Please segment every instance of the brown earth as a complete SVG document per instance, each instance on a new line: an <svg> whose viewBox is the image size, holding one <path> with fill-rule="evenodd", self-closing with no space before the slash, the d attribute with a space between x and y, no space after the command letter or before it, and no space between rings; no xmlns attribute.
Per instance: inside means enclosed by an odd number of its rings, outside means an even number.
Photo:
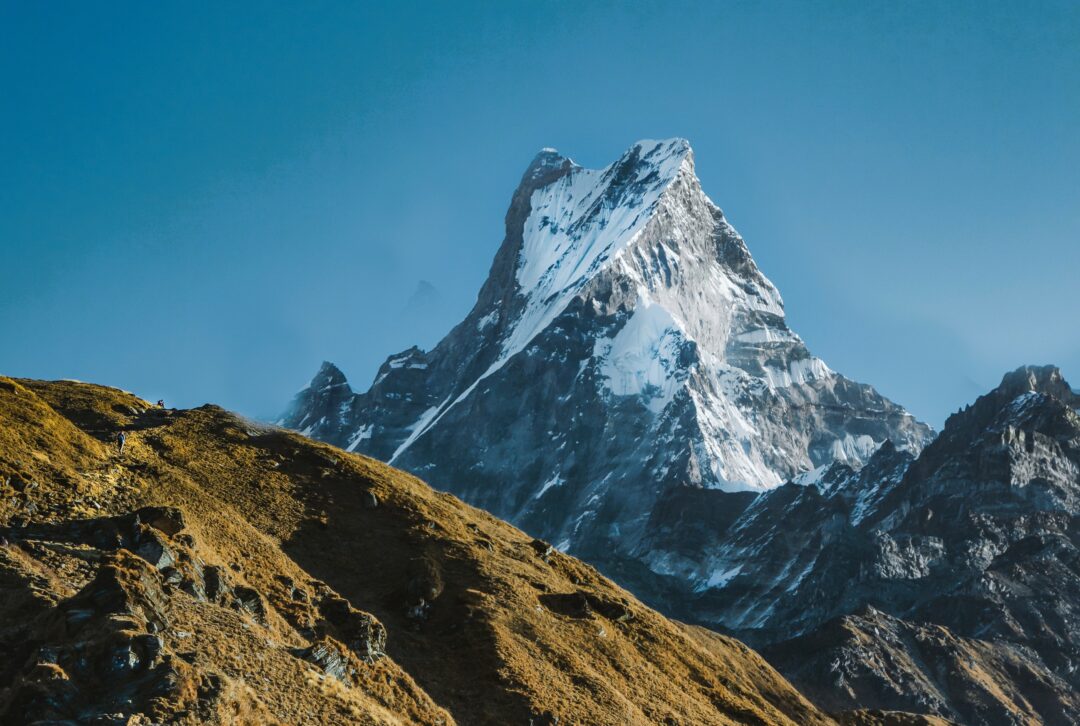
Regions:
<svg viewBox="0 0 1080 726"><path fill-rule="evenodd" d="M0 722L40 723L811 724L832 723L759 656L738 641L665 619L584 564L398 470L279 429L255 424L210 405L187 411L161 410L127 393L90 384L0 379ZM125 430L127 447L119 456L113 437Z"/></svg>
<svg viewBox="0 0 1080 726"><path fill-rule="evenodd" d="M256 424L211 405L184 411L159 409L123 391L77 382L48 382L0 377L0 724L523 724L834 724L757 654L733 638L665 619L587 565L399 470L274 427ZM943 724L895 712L859 711L838 716L849 724ZM128 439L121 455L115 438L122 430Z"/></svg>

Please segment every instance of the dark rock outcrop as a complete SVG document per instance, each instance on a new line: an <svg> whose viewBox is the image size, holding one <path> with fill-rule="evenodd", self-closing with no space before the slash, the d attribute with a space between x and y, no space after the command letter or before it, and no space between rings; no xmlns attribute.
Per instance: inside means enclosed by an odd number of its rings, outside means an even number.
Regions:
<svg viewBox="0 0 1080 726"><path fill-rule="evenodd" d="M663 584L640 580L639 591L682 593L666 601L669 612L730 631L762 649L782 671L831 709L866 707L933 713L963 723L1080 723L1080 504L1080 400L1054 367L1024 367L1005 376L1000 386L949 418L940 436L916 458L884 445L859 472L838 464L745 502L720 492L701 492L708 505L670 504L671 518L651 522L642 550L653 574L668 573ZM694 531L702 538L705 556L689 557L673 528Z"/></svg>

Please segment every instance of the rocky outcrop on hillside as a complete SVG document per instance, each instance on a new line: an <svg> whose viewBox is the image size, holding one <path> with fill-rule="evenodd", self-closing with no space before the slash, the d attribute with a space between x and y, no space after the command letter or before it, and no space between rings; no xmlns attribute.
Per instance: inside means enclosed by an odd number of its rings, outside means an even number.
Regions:
<svg viewBox="0 0 1080 726"><path fill-rule="evenodd" d="M578 560L387 465L275 428L254 424L211 405L188 411L160 410L131 395L90 384L0 379L0 723L189 724L549 724L579 723L634 724L832 724L752 650L733 639L667 620ZM113 442L118 431L128 434L122 456Z"/></svg>

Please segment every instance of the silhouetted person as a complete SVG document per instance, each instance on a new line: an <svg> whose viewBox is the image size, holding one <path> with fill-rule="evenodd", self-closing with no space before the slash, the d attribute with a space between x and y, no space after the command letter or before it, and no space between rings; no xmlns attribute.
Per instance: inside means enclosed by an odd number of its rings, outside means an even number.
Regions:
<svg viewBox="0 0 1080 726"><path fill-rule="evenodd" d="M122 455L126 441L126 434L122 431L117 434L117 438L118 454Z"/></svg>

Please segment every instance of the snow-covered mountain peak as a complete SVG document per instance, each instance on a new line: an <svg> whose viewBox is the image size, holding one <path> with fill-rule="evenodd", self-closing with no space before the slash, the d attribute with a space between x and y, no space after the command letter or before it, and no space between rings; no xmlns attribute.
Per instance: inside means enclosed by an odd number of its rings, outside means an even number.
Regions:
<svg viewBox="0 0 1080 726"><path fill-rule="evenodd" d="M869 387L849 381L828 368L787 325L779 292L757 267L743 239L704 192L695 173L693 152L685 138L638 141L603 169L584 168L554 149L540 150L527 169L505 216L505 235L472 311L430 353L414 349L389 357L369 390L348 400L313 395L320 385L299 398L288 418L289 425L416 472L482 506L570 547L599 546L611 532L589 518L602 518L632 542L662 490L684 484L731 490L767 490L801 473L838 461L859 469L886 438L901 449L920 450L931 431Z"/></svg>
<svg viewBox="0 0 1080 726"><path fill-rule="evenodd" d="M660 166L669 164L680 165L684 160L689 162L692 171L693 157L693 151L688 140L679 136L666 139L646 139L640 140L631 145L623 155L622 160L635 161L654 166Z"/></svg>
<svg viewBox="0 0 1080 726"><path fill-rule="evenodd" d="M632 243L656 211L661 197L681 171L693 175L690 146L683 138L663 141L641 141L633 145L613 164L598 170L577 166L554 151L541 151L525 178L532 180L554 168L566 173L551 176L550 181L533 189L529 199L529 213L523 225L516 263L516 284L524 302L511 334L503 346L503 359L519 351L560 313L574 296L610 261Z"/></svg>
<svg viewBox="0 0 1080 726"><path fill-rule="evenodd" d="M543 176L544 172L556 169L564 170L575 169L600 173L614 169L629 169L639 166L647 170L673 166L677 167L685 161L689 170L693 172L693 152L688 140L676 137L662 140L647 139L639 140L626 149L617 161L601 169L585 169L553 147L545 147L539 150L527 168L523 176L526 181Z"/></svg>

